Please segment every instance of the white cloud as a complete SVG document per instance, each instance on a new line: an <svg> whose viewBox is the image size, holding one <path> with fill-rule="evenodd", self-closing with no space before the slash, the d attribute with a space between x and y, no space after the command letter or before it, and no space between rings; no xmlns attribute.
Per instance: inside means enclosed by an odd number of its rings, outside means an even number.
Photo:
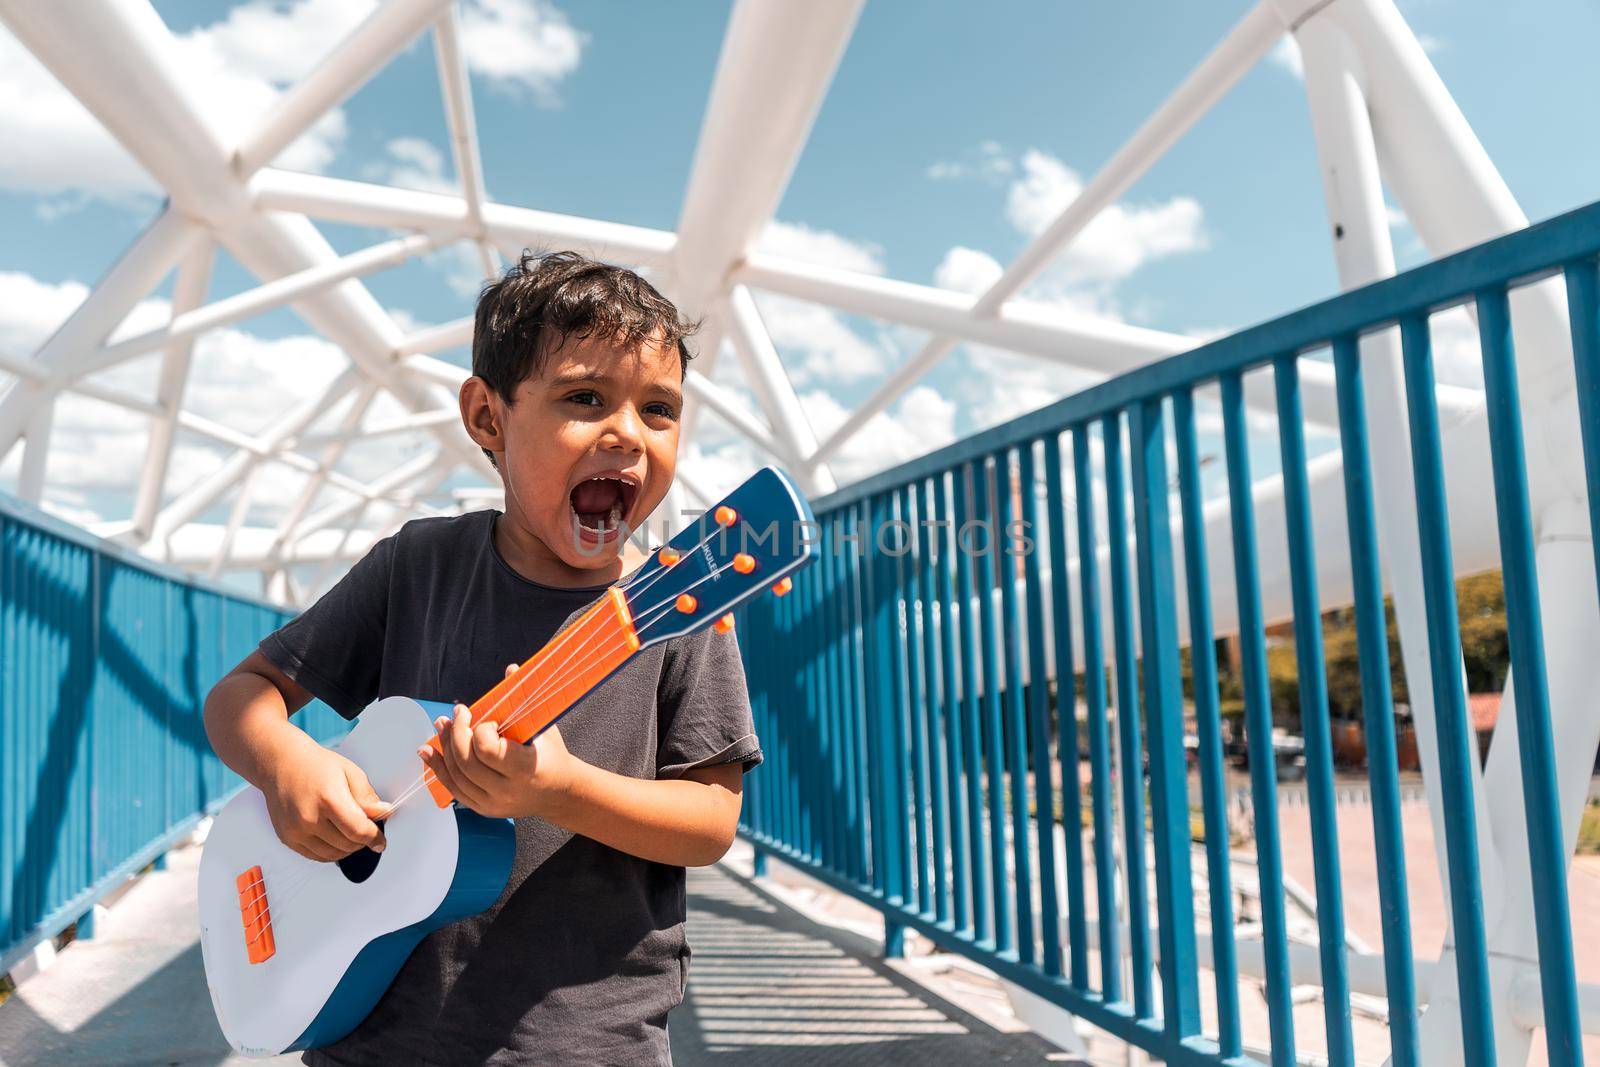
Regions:
<svg viewBox="0 0 1600 1067"><path fill-rule="evenodd" d="M1099 213L1067 248L1051 271L1069 284L1107 284L1122 281L1146 262L1207 247L1201 206L1191 197L1179 196L1160 203L1141 206L1112 204ZM1005 214L1018 231L1032 237L1044 230L1083 190L1082 178L1056 157L1037 149L1029 149L1021 158L1021 175L1010 186Z"/></svg>
<svg viewBox="0 0 1600 1067"><path fill-rule="evenodd" d="M848 238L833 232L814 228L804 224L772 220L763 231L757 247L763 251L803 261L864 273L880 275L884 273L883 250L881 246Z"/></svg>
<svg viewBox="0 0 1600 1067"><path fill-rule="evenodd" d="M979 144L976 149L964 153L961 159L952 161L940 161L931 165L926 172L927 177L936 180L951 180L975 178L994 184L1001 184L1015 173L1015 161L1008 157L999 143L989 140Z"/></svg>
<svg viewBox="0 0 1600 1067"><path fill-rule="evenodd" d="M1003 267L994 257L984 252L962 246L953 246L947 252L935 270L934 283L938 287L974 294L982 293L991 287L1003 274Z"/></svg>
<svg viewBox="0 0 1600 1067"><path fill-rule="evenodd" d="M174 37L169 59L188 98L227 145L238 142L252 131L288 85L308 72L344 34L377 5L368 0L296 0L290 3L254 0L231 10L225 19ZM48 150L6 153L0 159L0 186L50 194L75 189L115 199L160 192L155 183L78 101L12 36L0 30L0 143L42 145ZM276 162L293 169L319 171L337 155L347 133L344 113L336 107L286 149Z"/></svg>
<svg viewBox="0 0 1600 1067"><path fill-rule="evenodd" d="M589 36L573 27L565 14L544 0L468 0L461 10L461 38L469 69L489 80L490 84L503 90L530 90L539 101L548 105L556 103L555 90L559 83L577 68Z"/></svg>
<svg viewBox="0 0 1600 1067"><path fill-rule="evenodd" d="M830 460L830 467L840 483L845 484L931 451L955 439L956 402L928 385L918 385L909 390L897 405L872 417ZM846 420L851 412L827 391L814 390L800 395L801 402L820 438L826 438Z"/></svg>
<svg viewBox="0 0 1600 1067"><path fill-rule="evenodd" d="M385 159L370 163L363 169L367 176L391 185L421 191L459 195L460 187L454 176L446 174L444 154L435 144L419 137L404 136L389 140L385 146Z"/></svg>
<svg viewBox="0 0 1600 1067"><path fill-rule="evenodd" d="M835 310L810 302L763 293L755 295L759 310L773 342L796 384L840 384L878 377L886 370L895 348L887 332L880 331L873 340L861 335Z"/></svg>

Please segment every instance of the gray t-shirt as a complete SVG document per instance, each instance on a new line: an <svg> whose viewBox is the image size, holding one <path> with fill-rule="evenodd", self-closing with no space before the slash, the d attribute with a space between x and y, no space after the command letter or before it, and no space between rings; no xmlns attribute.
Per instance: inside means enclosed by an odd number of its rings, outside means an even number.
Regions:
<svg viewBox="0 0 1600 1067"><path fill-rule="evenodd" d="M640 859L533 818L517 819L514 868L507 889L491 909L432 934L419 945L369 1017L343 1041L305 1055L306 1063L363 1065L556 1063L616 1066L670 1064L666 1014L682 1000L688 971L684 868ZM376 545L326 596L259 644L264 655L299 684L349 719L375 699L392 695L469 704L502 678L507 663L524 661L601 591L540 586L516 573L494 547L495 510L414 521ZM564 742L573 755L599 767L640 779L672 778L696 767L738 762L747 770L761 761L735 638L705 631L643 650L559 721Z"/></svg>

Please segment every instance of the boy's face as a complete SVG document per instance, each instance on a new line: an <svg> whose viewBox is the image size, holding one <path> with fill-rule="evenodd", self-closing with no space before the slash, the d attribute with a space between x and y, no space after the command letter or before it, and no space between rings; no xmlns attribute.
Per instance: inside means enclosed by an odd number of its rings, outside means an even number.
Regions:
<svg viewBox="0 0 1600 1067"><path fill-rule="evenodd" d="M616 568L626 531L637 529L662 500L674 477L682 402L682 367L677 347L649 341L632 349L607 337L570 338L548 355L542 372L518 384L512 405L488 396L500 428L500 445L486 444L495 453L505 486L508 513L562 563L578 571L593 571Z"/></svg>

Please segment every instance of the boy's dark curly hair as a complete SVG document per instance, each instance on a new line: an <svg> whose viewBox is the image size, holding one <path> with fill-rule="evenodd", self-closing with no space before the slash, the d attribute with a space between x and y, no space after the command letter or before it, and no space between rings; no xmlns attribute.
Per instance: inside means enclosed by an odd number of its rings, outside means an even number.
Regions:
<svg viewBox="0 0 1600 1067"><path fill-rule="evenodd" d="M691 356L685 340L700 324L682 320L676 306L640 275L626 268L599 262L572 251L537 253L525 252L503 277L484 286L477 303L472 351L472 373L485 381L507 404L512 403L517 384L542 372L548 354L559 350L566 339L610 334L623 346L632 347L649 341L676 346L685 372Z"/></svg>

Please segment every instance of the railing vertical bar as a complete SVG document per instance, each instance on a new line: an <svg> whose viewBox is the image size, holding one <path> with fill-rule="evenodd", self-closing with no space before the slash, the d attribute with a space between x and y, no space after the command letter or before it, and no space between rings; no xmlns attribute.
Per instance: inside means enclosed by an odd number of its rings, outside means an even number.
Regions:
<svg viewBox="0 0 1600 1067"><path fill-rule="evenodd" d="M908 668L909 696L908 704L912 767L913 819L916 841L915 866L917 879L916 908L921 915L931 915L934 908L932 871L935 864L942 861L942 855L934 851L931 840L931 795L929 769L930 750L926 713L929 689L926 680L926 664L921 639L922 615L920 610L926 596L921 582L922 562L916 551L918 540L915 533L918 516L914 510L917 494L913 483L900 492L902 522L906 523L901 544L906 549L900 560L905 581L905 654Z"/></svg>
<svg viewBox="0 0 1600 1067"><path fill-rule="evenodd" d="M991 884L996 950L1004 954L1015 950L1014 929L1007 896L1005 793L1005 750L998 680L1002 657L994 606L996 584L995 561L999 538L995 518L995 468L987 461L974 468L974 508L985 538L984 549L978 556L978 611L980 623L985 748L988 768L987 795L991 841Z"/></svg>
<svg viewBox="0 0 1600 1067"><path fill-rule="evenodd" d="M911 790L908 762L910 754L908 717L910 690L906 624L909 595L906 583L906 567L902 555L885 553L885 562L891 580L890 609L891 638L889 649L892 661L893 701L889 752L894 764L890 797L894 813L891 823L898 866L898 882L902 907L913 911L913 866L910 813L906 809ZM903 522L903 493L893 492L888 501L890 517ZM881 525L874 533L875 538L887 536ZM900 542L897 536L890 543L899 546Z"/></svg>
<svg viewBox="0 0 1600 1067"><path fill-rule="evenodd" d="M866 756L866 765L871 784L870 803L873 886L878 895L888 903L898 903L896 866L892 857L891 807L887 799L889 764L887 733L894 695L888 646L892 638L889 616L891 600L874 532L884 521L886 509L881 495L867 501L863 573L871 605L871 625L865 636L862 659L869 682L869 697L863 708L869 744Z"/></svg>
<svg viewBox="0 0 1600 1067"><path fill-rule="evenodd" d="M872 856L872 826L875 816L871 808L871 781L867 763L867 749L870 730L867 708L868 678L864 665L863 622L866 617L866 601L862 593L861 578L864 550L860 526L860 507L851 504L846 510L845 520L850 536L839 530L837 538L842 562L846 569L846 601L842 607L846 612L849 698L851 706L850 729L850 778L852 791L860 798L855 810L857 822L855 827L858 880L865 885L870 884Z"/></svg>
<svg viewBox="0 0 1600 1067"><path fill-rule="evenodd" d="M936 517L932 482L926 478L918 480L914 487L917 497L921 652L925 677L924 717L928 741L927 755L930 775L934 917L941 924L949 924L951 916L949 873L950 842L948 831L950 807L947 723L942 687L948 687L950 681L939 674L939 648L936 635L935 550L937 546L933 533Z"/></svg>
<svg viewBox="0 0 1600 1067"><path fill-rule="evenodd" d="M1141 737L1135 637L1134 598L1127 546L1131 526L1127 511L1120 412L1102 418L1103 447L1116 681L1116 716L1119 736L1128 913L1130 933L1131 980L1136 1018L1143 1020L1155 1017L1152 987L1152 955L1149 940L1149 906L1146 879L1144 758Z"/></svg>
<svg viewBox="0 0 1600 1067"><path fill-rule="evenodd" d="M831 829L835 867L848 877L853 874L849 832L849 808L853 799L847 789L845 768L847 704L844 693L843 632L837 624L839 592L837 546L830 540L824 523L819 525L816 536L822 589L819 624L828 634L826 660L827 695L832 742L828 752L829 785L835 796Z"/></svg>
<svg viewBox="0 0 1600 1067"><path fill-rule="evenodd" d="M1600 576L1600 262L1590 258L1569 265L1564 269L1575 369L1579 418L1596 573Z"/></svg>
<svg viewBox="0 0 1600 1067"><path fill-rule="evenodd" d="M965 768L971 847L969 855L974 936L978 944L992 947L995 941L995 924L992 917L992 900L985 861L991 856L984 806L983 749L976 679L980 654L980 628L973 616L977 599L974 566L977 526L973 514L973 500L982 485L980 468L967 463L952 473L952 489L955 499L957 580L959 600L963 732L968 743L965 759Z"/></svg>
<svg viewBox="0 0 1600 1067"><path fill-rule="evenodd" d="M1427 548L1421 554L1438 743L1447 863L1464 1045L1467 1061L1477 1067L1493 1067L1495 1055L1475 811L1471 775L1472 761L1476 759L1467 716L1453 566L1429 327L1426 315L1411 315L1400 320L1420 540Z"/></svg>
<svg viewBox="0 0 1600 1067"><path fill-rule="evenodd" d="M1334 339L1333 347L1362 694L1384 952L1392 1064L1396 1067L1415 1067L1419 1062L1415 982L1395 738L1391 670L1374 506L1374 497L1359 345L1354 335Z"/></svg>
<svg viewBox="0 0 1600 1067"><path fill-rule="evenodd" d="M1191 688L1196 720L1197 752L1207 864L1219 1053L1224 1060L1241 1054L1238 980L1231 879L1231 858L1226 775L1222 738L1201 478L1192 390L1182 389L1173 395L1174 433L1178 471L1191 657Z"/></svg>
<svg viewBox="0 0 1600 1067"><path fill-rule="evenodd" d="M1010 451L996 455L995 474L999 516L996 527L996 551L1003 623L1001 634L1004 659L1005 702L1004 706L1005 750L1007 758L1011 815L1012 876L1016 911L1016 942L1019 960L1027 965L1036 962L1032 897L1032 873L1028 784L1028 723L1021 664L1023 620L1017 596L1017 544L1013 533L1016 519L1014 469Z"/></svg>
<svg viewBox="0 0 1600 1067"><path fill-rule="evenodd" d="M1266 663L1249 447L1241 376L1236 372L1220 378L1241 652L1241 673L1245 700L1261 906L1272 1067L1294 1067L1296 1063L1277 796L1270 696Z"/></svg>
<svg viewBox="0 0 1600 1067"><path fill-rule="evenodd" d="M1037 442L1029 441L1019 448L1019 479L1023 536L1028 539L1023 548L1029 675L1027 716L1029 724L1039 867L1040 925L1044 974L1053 977L1063 974L1062 933L1057 885L1058 860L1055 840L1054 787L1051 770L1047 656L1045 643L1043 590L1040 565L1041 539L1034 452ZM1056 443L1052 434L1043 440L1046 451Z"/></svg>
<svg viewBox="0 0 1600 1067"><path fill-rule="evenodd" d="M1565 872L1567 863L1552 732L1533 533L1510 312L1506 291L1499 287L1476 296L1499 530L1511 666L1515 679L1514 697L1548 1057L1551 1065L1576 1065L1583 1061L1569 905Z"/></svg>
<svg viewBox="0 0 1600 1067"><path fill-rule="evenodd" d="M1183 704L1178 642L1163 401L1157 396L1134 405L1129 414L1143 673L1146 717L1149 725L1150 785L1157 897L1164 1026L1168 1038L1177 1042L1200 1032L1186 759L1183 744Z"/></svg>
<svg viewBox="0 0 1600 1067"><path fill-rule="evenodd" d="M933 527L937 549L936 558L941 677L942 681L941 702L947 750L949 831L951 860L952 924L956 931L970 931L972 920L968 845L969 825L964 727L956 673L956 635L952 573L958 553L954 537L954 526L949 487L945 473L934 475L932 487L935 502L933 513L942 525Z"/></svg>
<svg viewBox="0 0 1600 1067"><path fill-rule="evenodd" d="M806 596L803 604L806 623L806 641L809 652L811 700L816 728L808 753L813 772L813 784L818 796L818 812L815 824L819 855L823 863L831 868L837 863L837 854L833 846L835 792L829 774L829 754L834 749L831 719L834 705L828 693L827 653L829 630L822 625L822 580L815 567L797 583L797 591Z"/></svg>
<svg viewBox="0 0 1600 1067"><path fill-rule="evenodd" d="M1051 585L1051 611L1058 733L1057 751L1062 793L1062 814L1071 984L1081 992L1089 989L1088 940L1084 883L1083 829L1080 764L1082 758L1077 716L1077 700L1072 639L1071 603L1069 579L1068 515L1063 498L1062 439L1056 434L1048 434L1043 442Z"/></svg>
<svg viewBox="0 0 1600 1067"><path fill-rule="evenodd" d="M1094 842L1101 997L1108 1004L1122 1001L1120 929L1116 901L1116 880L1113 848L1112 773L1111 747L1107 717L1106 656L1102 635L1102 614L1089 426L1081 423L1072 428L1073 456L1078 542L1080 609L1083 630L1086 724L1091 764L1091 801Z"/></svg>
<svg viewBox="0 0 1600 1067"><path fill-rule="evenodd" d="M1316 899L1325 1021L1330 1067L1353 1067L1355 1061L1347 968L1334 775L1321 619L1297 356L1290 354L1275 359L1273 370L1278 418L1290 565L1301 727L1304 736Z"/></svg>

